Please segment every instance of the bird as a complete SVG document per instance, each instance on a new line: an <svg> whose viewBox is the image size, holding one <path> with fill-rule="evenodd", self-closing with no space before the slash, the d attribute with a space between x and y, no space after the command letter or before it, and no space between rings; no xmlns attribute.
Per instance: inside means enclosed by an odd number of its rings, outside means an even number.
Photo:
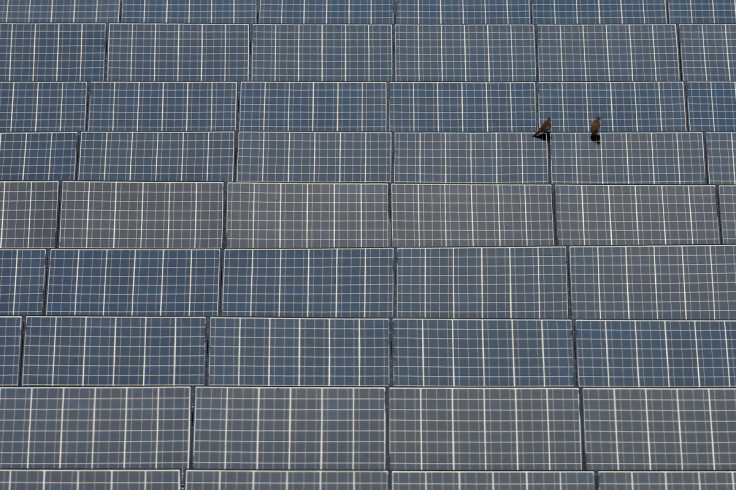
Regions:
<svg viewBox="0 0 736 490"><path fill-rule="evenodd" d="M546 121L541 125L534 135L534 137L539 137L546 134L550 132L552 124L551 123L551 117L548 117Z"/></svg>
<svg viewBox="0 0 736 490"><path fill-rule="evenodd" d="M590 128L591 132L591 138L593 138L597 137L601 126L600 119L601 121L601 116L597 116L595 120L596 121L593 121Z"/></svg>

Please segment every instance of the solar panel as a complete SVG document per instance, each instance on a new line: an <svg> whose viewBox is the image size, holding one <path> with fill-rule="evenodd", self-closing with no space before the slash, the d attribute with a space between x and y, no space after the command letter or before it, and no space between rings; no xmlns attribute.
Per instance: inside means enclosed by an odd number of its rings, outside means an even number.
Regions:
<svg viewBox="0 0 736 490"><path fill-rule="evenodd" d="M22 319L19 315L12 317L0 317L0 386L13 386L18 384L19 378L20 349L21 341ZM3 481L0 474L0 482Z"/></svg>
<svg viewBox="0 0 736 490"><path fill-rule="evenodd" d="M221 388L199 387L195 399L193 468L198 469L260 469L383 470L385 465L385 397L383 388Z"/></svg>
<svg viewBox="0 0 736 490"><path fill-rule="evenodd" d="M218 82L248 79L249 43L249 28L247 24L228 25L220 24L111 24L108 43L107 81L191 81L198 82L209 81Z"/></svg>
<svg viewBox="0 0 736 490"><path fill-rule="evenodd" d="M50 490L72 488L79 490L176 490L180 488L179 481L179 471L173 470L145 470L141 471L131 470L5 470L0 472L0 481L6 490Z"/></svg>
<svg viewBox="0 0 736 490"><path fill-rule="evenodd" d="M588 131L591 123L599 114L602 118L603 140L609 131L687 131L683 84L679 82L547 82L538 84L539 96L539 115L552 117L554 131Z"/></svg>
<svg viewBox="0 0 736 490"><path fill-rule="evenodd" d="M724 244L731 244L736 243L736 186L718 186L718 192L720 211L720 217Z"/></svg>
<svg viewBox="0 0 736 490"><path fill-rule="evenodd" d="M241 132L238 135L237 180L263 182L387 182L391 179L392 133L371 133L317 132L313 133L281 132Z"/></svg>
<svg viewBox="0 0 736 490"><path fill-rule="evenodd" d="M526 131L533 130L537 127L536 114L536 99L535 84L523 82L507 83L500 82L484 83L470 82L466 83L448 82L440 83L418 82L416 83L391 83L390 110L390 126L392 131L461 131L465 132Z"/></svg>
<svg viewBox="0 0 736 490"><path fill-rule="evenodd" d="M736 22L736 7L732 0L668 0L669 22L678 24L695 23L732 23Z"/></svg>
<svg viewBox="0 0 736 490"><path fill-rule="evenodd" d="M190 82L96 82L90 84L88 129L92 131L226 131L235 129L237 94L236 83Z"/></svg>
<svg viewBox="0 0 736 490"><path fill-rule="evenodd" d="M101 22L105 23L118 21L119 5L119 0L0 0L0 22L52 22L56 23L67 22Z"/></svg>
<svg viewBox="0 0 736 490"><path fill-rule="evenodd" d="M42 314L44 305L44 290L46 271L46 251L42 249L38 250L7 250L0 250L0 315L15 315Z"/></svg>
<svg viewBox="0 0 736 490"><path fill-rule="evenodd" d="M513 2L506 0L396 0L396 24L509 24L530 23L529 5L525 2Z"/></svg>
<svg viewBox="0 0 736 490"><path fill-rule="evenodd" d="M395 182L422 183L475 183L479 184L506 183L541 184L548 182L547 169L547 147L529 138L529 134L499 133L394 133L395 149L394 164Z"/></svg>
<svg viewBox="0 0 736 490"><path fill-rule="evenodd" d="M314 25L274 24L274 25L253 25L252 68L251 81L353 81L368 82L391 81L393 73L392 25Z"/></svg>
<svg viewBox="0 0 736 490"><path fill-rule="evenodd" d="M203 384L205 377L205 322L203 318L45 317L27 317L24 341L23 386L41 385L60 386L190 385Z"/></svg>
<svg viewBox="0 0 736 490"><path fill-rule="evenodd" d="M677 31L675 25L632 25L540 25L537 29L538 35L537 44L539 51L539 81L680 81Z"/></svg>
<svg viewBox="0 0 736 490"><path fill-rule="evenodd" d="M39 248L54 247L56 243L58 193L59 182L39 182L0 181L0 247L11 248Z"/></svg>
<svg viewBox="0 0 736 490"><path fill-rule="evenodd" d="M581 470L580 434L577 390L556 388L512 389L444 388L391 388L389 392L390 448L392 470Z"/></svg>
<svg viewBox="0 0 736 490"><path fill-rule="evenodd" d="M427 320L395 319L393 329L393 386L573 386L573 347L570 322L565 320Z"/></svg>
<svg viewBox="0 0 736 490"><path fill-rule="evenodd" d="M552 179L552 183L563 184L706 184L703 135L696 133L606 133L602 135L601 145L591 144L589 133L559 133L553 135L554 143L550 146ZM710 163L711 169L713 164L711 158Z"/></svg>
<svg viewBox="0 0 736 490"><path fill-rule="evenodd" d="M538 248L493 248L397 249L397 317L423 318L568 318L565 248L560 247Z"/></svg>
<svg viewBox="0 0 736 490"><path fill-rule="evenodd" d="M317 490L325 490L339 488L347 488L355 490L388 490L388 473L376 471L244 471L189 470L187 474L187 490L240 490L275 489L292 490L300 489Z"/></svg>
<svg viewBox="0 0 736 490"><path fill-rule="evenodd" d="M0 82L0 131L79 131L84 130L86 105L86 82Z"/></svg>
<svg viewBox="0 0 736 490"><path fill-rule="evenodd" d="M683 75L683 80L700 81L736 81L736 68L731 68L736 62L736 26L721 24L719 25L681 25L679 28Z"/></svg>
<svg viewBox="0 0 736 490"><path fill-rule="evenodd" d="M646 2L641 2L637 0L533 0L532 5L532 15L534 23L539 24L654 24L667 22L667 6L665 0L650 0Z"/></svg>
<svg viewBox="0 0 736 490"><path fill-rule="evenodd" d="M106 33L104 24L0 24L0 35L4 48L0 53L0 81L34 81L51 82L104 80L104 73Z"/></svg>
<svg viewBox="0 0 736 490"><path fill-rule="evenodd" d="M189 182L162 183L156 182L72 182L63 182L62 191L59 241L62 248L220 248L222 243L223 195L223 183Z"/></svg>
<svg viewBox="0 0 736 490"><path fill-rule="evenodd" d="M730 472L599 472L599 489L604 490L685 490L695 488L706 488L712 490L729 490L733 488L734 474Z"/></svg>
<svg viewBox="0 0 736 490"><path fill-rule="evenodd" d="M217 313L219 292L220 250L57 250L51 250L46 315L95 315L112 316L116 315L183 316L209 316Z"/></svg>
<svg viewBox="0 0 736 490"><path fill-rule="evenodd" d="M554 244L554 233L551 186L540 185L446 184L393 184L391 193L393 230L392 243L397 247L467 246L542 246Z"/></svg>
<svg viewBox="0 0 736 490"><path fill-rule="evenodd" d="M299 317L387 318L391 316L393 301L393 249L322 249L300 250L225 250L222 308L223 315L231 316Z"/></svg>
<svg viewBox="0 0 736 490"><path fill-rule="evenodd" d="M189 453L190 391L188 387L150 388L139 387L135 388L0 388L0 417L4 422L0 427L0 468L100 469L186 469Z"/></svg>
<svg viewBox="0 0 736 490"><path fill-rule="evenodd" d="M585 450L588 470L720 470L733 468L734 452L730 449L734 438L733 420L736 415L736 390L730 389L678 388L657 388L611 389L598 388L583 390Z"/></svg>
<svg viewBox="0 0 736 490"><path fill-rule="evenodd" d="M736 249L729 245L717 246L694 245L688 246L616 247L570 247L571 297L574 317L580 319L680 319L685 320L718 319L729 319L736 316L731 309L736 302L736 286L731 278L736 270Z"/></svg>
<svg viewBox="0 0 736 490"><path fill-rule="evenodd" d="M389 190L386 184L276 183L229 183L227 190L228 201L227 218L227 246L231 248L315 248L338 247L386 247L390 245L389 216Z"/></svg>
<svg viewBox="0 0 736 490"><path fill-rule="evenodd" d="M392 475L392 488L399 490L436 489L479 490L483 489L491 490L592 490L594 486L594 473L574 472L429 472L404 472L394 471Z"/></svg>
<svg viewBox="0 0 736 490"><path fill-rule="evenodd" d="M323 319L229 318L212 318L210 325L209 384L214 385L280 386L380 386L389 384L389 323L387 319Z"/></svg>
<svg viewBox="0 0 736 490"><path fill-rule="evenodd" d="M161 0L154 2L143 0L122 0L121 5L121 22L150 23L156 22L165 23L208 23L241 24L257 22L257 0L220 0L213 2L206 0Z"/></svg>
<svg viewBox="0 0 736 490"><path fill-rule="evenodd" d="M386 131L387 87L385 83L321 82L243 82L241 86L240 131Z"/></svg>
<svg viewBox="0 0 736 490"><path fill-rule="evenodd" d="M226 181L233 179L234 143L234 132L174 132L142 133L138 132L116 133L106 132L102 133L82 132L80 146L79 177L82 180L129 181L193 181L197 182Z"/></svg>
<svg viewBox="0 0 736 490"><path fill-rule="evenodd" d="M397 25L395 29L395 57L396 71L395 80L400 82L425 81L536 81L535 40L534 25L487 25Z"/></svg>
<svg viewBox="0 0 736 490"><path fill-rule="evenodd" d="M736 111L736 83L728 82L688 82L687 87L687 98L690 127L691 131L719 131L731 126L733 112Z"/></svg>
<svg viewBox="0 0 736 490"><path fill-rule="evenodd" d="M736 355L736 346L731 338L736 325L731 322L700 321L696 322L676 321L641 321L621 320L617 321L581 320L576 323L578 368L580 387L635 387L736 386L736 372L732 372L732 356Z"/></svg>
<svg viewBox="0 0 736 490"><path fill-rule="evenodd" d="M7 180L66 180L75 179L77 152L77 133L35 133L0 133L0 179Z"/></svg>
<svg viewBox="0 0 736 490"><path fill-rule="evenodd" d="M323 24L389 24L394 22L393 0L371 0L367 1L335 0L330 0L326 2L315 2L308 0L259 0L259 23L281 23L304 24L310 23Z"/></svg>
<svg viewBox="0 0 736 490"><path fill-rule="evenodd" d="M618 186L589 186L556 185L555 190L556 221L558 238L561 245L639 245L662 244L720 244L715 186Z"/></svg>
<svg viewBox="0 0 736 490"><path fill-rule="evenodd" d="M732 133L706 133L705 138L707 153L709 182L715 184L736 184L736 139Z"/></svg>

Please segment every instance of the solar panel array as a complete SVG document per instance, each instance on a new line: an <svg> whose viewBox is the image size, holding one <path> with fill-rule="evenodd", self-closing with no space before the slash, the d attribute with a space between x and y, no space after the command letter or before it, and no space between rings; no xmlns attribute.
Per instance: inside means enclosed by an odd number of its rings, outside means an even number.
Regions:
<svg viewBox="0 0 736 490"><path fill-rule="evenodd" d="M0 0L0 351L0 488L19 489L200 490L228 489L491 490L735 489L736 483L736 184L736 6L732 0ZM549 116L552 132L537 139L531 134ZM589 134L595 116L601 116L601 134Z"/></svg>

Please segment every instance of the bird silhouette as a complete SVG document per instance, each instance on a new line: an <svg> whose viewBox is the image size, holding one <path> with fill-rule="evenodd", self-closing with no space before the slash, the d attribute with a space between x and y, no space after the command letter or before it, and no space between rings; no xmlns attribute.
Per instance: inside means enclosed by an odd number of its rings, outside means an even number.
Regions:
<svg viewBox="0 0 736 490"><path fill-rule="evenodd" d="M590 128L590 132L591 140L592 140L598 143L600 142L600 135L599 133L601 125L600 120L601 120L601 116L597 116L595 120L596 121L593 121Z"/></svg>
<svg viewBox="0 0 736 490"><path fill-rule="evenodd" d="M546 121L540 126L536 132L535 131L534 137L539 137L543 135L545 135L550 132L552 124L551 123L551 117L548 117Z"/></svg>

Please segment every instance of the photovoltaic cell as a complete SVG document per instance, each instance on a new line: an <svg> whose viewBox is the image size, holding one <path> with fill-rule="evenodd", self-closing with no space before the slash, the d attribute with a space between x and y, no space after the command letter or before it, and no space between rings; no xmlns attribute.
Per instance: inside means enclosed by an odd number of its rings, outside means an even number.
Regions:
<svg viewBox="0 0 736 490"><path fill-rule="evenodd" d="M286 319L264 318L212 318L210 325L209 385L279 386L384 386L389 384L389 321L385 319Z"/></svg>
<svg viewBox="0 0 736 490"><path fill-rule="evenodd" d="M392 184L392 244L397 247L525 246L544 246L554 245L554 230L551 186L545 185L441 184Z"/></svg>
<svg viewBox="0 0 736 490"><path fill-rule="evenodd" d="M301 250L229 250L225 251L222 313L229 316L390 318L392 312L393 280L393 249L323 249Z"/></svg>
<svg viewBox="0 0 736 490"><path fill-rule="evenodd" d="M736 184L736 135L729 132L721 133L705 133L705 139L707 150L709 182L713 184Z"/></svg>
<svg viewBox="0 0 736 490"><path fill-rule="evenodd" d="M52 22L56 23L67 22L97 22L106 23L118 21L119 9L119 0L0 0L0 22Z"/></svg>
<svg viewBox="0 0 736 490"><path fill-rule="evenodd" d="M195 469L262 469L381 470L385 468L385 397L383 388L207 388L197 388L194 421L194 453L193 465Z"/></svg>
<svg viewBox="0 0 736 490"><path fill-rule="evenodd" d="M387 87L386 83L318 82L245 82L241 84L240 131L386 131Z"/></svg>
<svg viewBox="0 0 736 490"><path fill-rule="evenodd" d="M388 490L388 473L376 471L242 471L190 470L186 472L187 478L186 490L263 490L267 489L290 490L330 490L338 488L348 488L354 490Z"/></svg>
<svg viewBox="0 0 736 490"><path fill-rule="evenodd" d="M533 130L537 128L535 83L522 82L509 83L497 82L487 83L471 82L465 83L449 82L441 83L417 82L415 83L391 83L390 112L390 125L392 131L461 131L465 132L522 131Z"/></svg>
<svg viewBox="0 0 736 490"><path fill-rule="evenodd" d="M397 470L581 470L580 451L580 433L577 389L536 389L421 388L391 388L389 392L389 418L391 469Z"/></svg>
<svg viewBox="0 0 736 490"><path fill-rule="evenodd" d="M190 385L203 384L205 377L205 318L45 317L27 317L24 342L23 386L41 385L60 386Z"/></svg>
<svg viewBox="0 0 736 490"><path fill-rule="evenodd" d="M403 24L524 24L530 22L529 5L525 2L511 2L507 0L397 0L396 5L396 24Z"/></svg>
<svg viewBox="0 0 736 490"><path fill-rule="evenodd" d="M235 115L237 100L237 88L235 83L190 82L96 82L90 84L89 111L88 129L92 131L226 131L235 129Z"/></svg>
<svg viewBox="0 0 736 490"><path fill-rule="evenodd" d="M173 132L145 133L137 132L115 133L100 133L82 132L80 146L79 179L84 180L129 181L188 181L203 182L232 180L234 172L234 132ZM0 139L0 153L2 150L2 139Z"/></svg>
<svg viewBox="0 0 736 490"><path fill-rule="evenodd" d="M395 182L420 183L475 183L479 184L498 183L541 184L548 182L547 171L547 148L536 140L530 139L528 134L500 133L395 133ZM556 135L553 150L560 144L556 140L563 135Z"/></svg>
<svg viewBox="0 0 736 490"><path fill-rule="evenodd" d="M398 304L398 317L413 318L568 318L565 248L559 247L539 248L490 248L398 249L397 280Z"/></svg>
<svg viewBox="0 0 736 490"><path fill-rule="evenodd" d="M351 81L368 82L391 81L393 68L392 25L312 25L274 24L274 25L253 25L252 68L251 81Z"/></svg>
<svg viewBox="0 0 736 490"><path fill-rule="evenodd" d="M717 25L686 25L679 26L680 42L682 57L683 79L694 81L736 81L736 26L723 24Z"/></svg>
<svg viewBox="0 0 736 490"><path fill-rule="evenodd" d="M676 26L664 24L656 25L632 25L541 25L537 27L538 36L537 43L539 51L539 81L680 81L677 32Z"/></svg>
<svg viewBox="0 0 736 490"><path fill-rule="evenodd" d="M63 183L59 240L62 248L220 248L222 244L223 183L191 182L160 183L156 182L71 182Z"/></svg>
<svg viewBox="0 0 736 490"><path fill-rule="evenodd" d="M571 293L574 316L578 319L680 319L684 320L729 319L736 317L733 308L736 303L736 285L732 278L736 271L736 247L729 245L716 246L693 245L689 246L618 247L570 247L570 257Z"/></svg>
<svg viewBox="0 0 736 490"><path fill-rule="evenodd" d="M0 427L0 468L94 469L102 467L109 469L186 469L189 452L190 391L188 387L152 388L0 388L0 417L4 422Z"/></svg>
<svg viewBox="0 0 736 490"><path fill-rule="evenodd" d="M220 0L213 2L206 0L161 0L154 2L143 0L122 0L121 5L121 22L148 23L188 23L243 24L256 22L257 14L257 0Z"/></svg>
<svg viewBox="0 0 736 490"><path fill-rule="evenodd" d="M389 182L391 178L392 133L355 133L317 132L313 133L281 132L242 132L238 133L238 147L237 180L261 182Z"/></svg>
<svg viewBox="0 0 736 490"><path fill-rule="evenodd" d="M194 81L232 81L247 80L249 55L249 28L247 24L110 24L108 44L107 81Z"/></svg>
<svg viewBox="0 0 736 490"><path fill-rule="evenodd" d="M22 319L19 315L12 317L0 317L0 386L14 386L18 384L19 380L19 371ZM1 474L0 476L0 482L2 482Z"/></svg>
<svg viewBox="0 0 736 490"><path fill-rule="evenodd" d="M598 186L556 185L555 190L556 223L559 243L563 245L640 245L663 244L720 244L715 186L630 186L610 185Z"/></svg>
<svg viewBox="0 0 736 490"><path fill-rule="evenodd" d="M599 114L602 118L602 139L606 139L606 131L687 131L683 84L678 82L546 82L538 84L539 94L539 115L552 117L553 131L588 131L591 123ZM692 116L692 106L690 106L691 124L694 120Z"/></svg>
<svg viewBox="0 0 736 490"><path fill-rule="evenodd" d="M0 133L0 180L71 180L75 179L77 148L77 133L37 133Z"/></svg>
<svg viewBox="0 0 736 490"><path fill-rule="evenodd" d="M570 322L565 320L425 320L395 319L393 329L393 386L573 386L573 348Z"/></svg>
<svg viewBox="0 0 736 490"><path fill-rule="evenodd" d="M533 0L532 5L532 15L534 24L654 24L667 22L667 8L665 0L651 0L644 2L637 0Z"/></svg>
<svg viewBox="0 0 736 490"><path fill-rule="evenodd" d="M734 473L730 472L599 472L599 489L604 490L682 490L697 488L713 490L729 490L733 488L734 480Z"/></svg>
<svg viewBox="0 0 736 490"><path fill-rule="evenodd" d="M118 315L133 316L138 315L161 316L210 316L216 314L218 309L220 262L220 250L56 250L51 251L49 270L48 300L46 313L50 315Z"/></svg>
<svg viewBox="0 0 736 490"><path fill-rule="evenodd" d="M309 0L260 0L259 11L259 19L260 23L323 24L392 24L394 19L393 8L393 0L372 0L355 2L350 0L331 0L323 2L316 2Z"/></svg>
<svg viewBox="0 0 736 490"><path fill-rule="evenodd" d="M736 186L720 186L718 189L720 208L720 217L724 244L732 244L736 243Z"/></svg>
<svg viewBox="0 0 736 490"><path fill-rule="evenodd" d="M697 23L736 23L736 6L732 0L668 0L669 14L669 22L678 24Z"/></svg>
<svg viewBox="0 0 736 490"><path fill-rule="evenodd" d="M86 83L82 82L0 82L0 130L12 132L23 131L80 131L85 129L86 93Z"/></svg>
<svg viewBox="0 0 736 490"><path fill-rule="evenodd" d="M6 182L0 181L0 247L9 248L48 248L56 246L57 211L58 203L58 182L26 182L12 181Z"/></svg>
<svg viewBox="0 0 736 490"><path fill-rule="evenodd" d="M28 81L51 82L104 80L105 49L106 35L104 24L0 24L0 42L4 48L0 53L0 81Z"/></svg>
<svg viewBox="0 0 736 490"><path fill-rule="evenodd" d="M687 87L687 100L689 113L690 131L722 131L731 126L736 106L736 82L688 82Z"/></svg>
<svg viewBox="0 0 736 490"><path fill-rule="evenodd" d="M629 320L593 321L580 320L576 323L577 341L577 355L580 387L633 387L736 386L736 367L733 359L736 354L734 334L736 327L733 322L699 321L633 321Z"/></svg>
<svg viewBox="0 0 736 490"><path fill-rule="evenodd" d="M229 183L227 190L228 201L227 218L227 246L231 248L312 248L345 247L386 247L390 245L388 186L384 184L278 183Z"/></svg>
<svg viewBox="0 0 736 490"><path fill-rule="evenodd" d="M0 315L16 315L43 314L46 251L42 249L38 250L7 250L0 250Z"/></svg>
<svg viewBox="0 0 736 490"><path fill-rule="evenodd" d="M736 413L736 389L679 388L583 389L583 400L585 427L585 447L588 469L595 470L727 470L734 466L734 454L731 449L735 431L734 420Z"/></svg>
<svg viewBox="0 0 736 490"><path fill-rule="evenodd" d="M72 488L79 490L178 490L180 474L178 470L150 470L146 471L126 470L5 470L0 472L0 482L6 490L54 490Z"/></svg>
<svg viewBox="0 0 736 490"><path fill-rule="evenodd" d="M395 30L396 73L395 80L400 82L423 81L536 81L535 42L534 25L488 25L396 25Z"/></svg>
<svg viewBox="0 0 736 490"><path fill-rule="evenodd" d="M393 471L392 476L392 488L399 490L430 490L434 489L471 490L577 490L592 490L594 486L594 473L574 472L431 472L405 472Z"/></svg>
<svg viewBox="0 0 736 490"><path fill-rule="evenodd" d="M552 182L558 184L706 184L703 137L697 133L606 133L601 136L601 145L591 143L589 133L559 133L552 136L554 143L550 146L552 177ZM709 168L713 169L713 160L711 156Z"/></svg>

